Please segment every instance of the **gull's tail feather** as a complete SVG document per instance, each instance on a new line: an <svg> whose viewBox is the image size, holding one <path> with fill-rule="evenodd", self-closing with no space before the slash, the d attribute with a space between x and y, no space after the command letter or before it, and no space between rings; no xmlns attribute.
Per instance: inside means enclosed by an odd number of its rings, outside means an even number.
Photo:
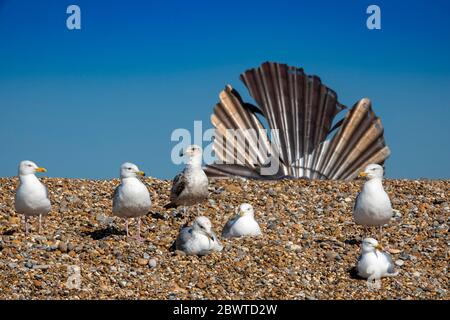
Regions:
<svg viewBox="0 0 450 320"><path fill-rule="evenodd" d="M208 175L214 177L240 176L253 179L278 179L286 177L320 179L351 179L368 163L383 163L390 153L385 143L381 121L374 113L369 99L362 99L353 106L342 120L334 123L336 115L346 107L339 102L336 93L322 83L319 77L306 75L302 69L289 66L285 64L266 62L258 68L248 70L240 76L259 107L244 102L236 91L228 85L220 95L220 102L216 105L211 120L216 129L214 137L213 149L216 155L216 162L204 168ZM261 168L271 167L275 162L278 169L268 174L262 172ZM270 128L270 135L265 129L258 115L266 119ZM326 140L335 131L333 137Z"/></svg>
<svg viewBox="0 0 450 320"><path fill-rule="evenodd" d="M169 203L165 205L164 206L165 209L177 208L178 206L172 202Z"/></svg>

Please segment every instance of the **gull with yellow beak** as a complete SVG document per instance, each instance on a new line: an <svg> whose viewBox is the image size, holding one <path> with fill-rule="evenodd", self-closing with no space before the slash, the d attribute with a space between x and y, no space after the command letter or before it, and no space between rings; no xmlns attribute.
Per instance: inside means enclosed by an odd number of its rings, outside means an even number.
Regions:
<svg viewBox="0 0 450 320"><path fill-rule="evenodd" d="M138 241L142 240L140 236L141 216L145 215L151 210L151 200L149 192L146 186L138 177L142 177L146 174L140 170L135 164L127 162L123 164L120 169L121 184L115 189L113 199L113 207L112 211L115 216L121 217L126 219L126 231L127 237L129 236L128 227L128 218L138 218L138 229L136 237Z"/></svg>
<svg viewBox="0 0 450 320"><path fill-rule="evenodd" d="M51 205L47 188L44 184L43 185L35 175L36 172L46 172L46 168L38 167L34 162L26 160L21 162L19 166L19 183L15 197L15 208L18 213L25 215L25 233L28 234L28 217L33 216L39 216L39 228L38 233L41 233L42 225L42 216L48 214L51 210Z"/></svg>
<svg viewBox="0 0 450 320"><path fill-rule="evenodd" d="M379 279L383 277L390 276L395 276L399 274L395 269L394 263L391 257L388 253L382 252L383 248L379 245L378 241L372 238L367 238L362 241L362 248L360 257L358 259L357 267L357 271L359 276L365 278L373 277L375 279Z"/></svg>
<svg viewBox="0 0 450 320"><path fill-rule="evenodd" d="M238 214L227 222L223 229L222 234L223 238L239 237L246 236L256 236L261 235L261 230L257 222L254 217L254 210L252 206L248 203L244 203L240 205Z"/></svg>
<svg viewBox="0 0 450 320"><path fill-rule="evenodd" d="M362 225L367 232L367 227L378 226L380 239L382 235L382 226L388 223L393 215L393 211L389 197L385 191L382 184L383 172L382 166L375 164L369 164L364 171L360 173L360 176L365 177L367 180L364 184L361 191L358 195L356 199L353 211L353 216L354 220L358 225Z"/></svg>

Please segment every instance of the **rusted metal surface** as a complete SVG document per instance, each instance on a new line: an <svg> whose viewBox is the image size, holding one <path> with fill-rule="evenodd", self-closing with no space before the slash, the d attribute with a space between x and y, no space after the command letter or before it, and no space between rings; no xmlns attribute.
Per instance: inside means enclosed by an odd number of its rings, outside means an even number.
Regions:
<svg viewBox="0 0 450 320"><path fill-rule="evenodd" d="M343 119L332 128L333 122L338 113L347 108L338 101L337 94L322 83L319 77L306 75L302 69L282 64L266 62L258 68L248 70L241 75L241 79L248 88L258 107L244 102L238 93L229 85L219 94L220 102L215 106L211 121L216 129L214 146L217 162L204 168L207 174L214 177L240 176L255 179L278 179L283 177L321 179L353 179L359 171L369 163L383 163L390 153L384 139L382 122L373 111L369 99L365 98L357 102L347 113ZM275 160L279 165L279 171L269 175L261 175L261 168L268 165ZM227 136L228 129L238 130L242 139ZM257 115L266 118L270 128L265 128ZM278 130L278 134L272 134L270 138L264 129Z"/></svg>

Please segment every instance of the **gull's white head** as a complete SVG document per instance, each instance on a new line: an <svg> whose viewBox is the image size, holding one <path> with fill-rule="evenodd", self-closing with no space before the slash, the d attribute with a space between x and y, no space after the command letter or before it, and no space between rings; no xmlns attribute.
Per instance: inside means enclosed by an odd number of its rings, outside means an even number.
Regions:
<svg viewBox="0 0 450 320"><path fill-rule="evenodd" d="M192 226L194 231L198 232L203 234L211 239L213 239L212 232L212 226L211 222L207 217L201 216L195 219Z"/></svg>
<svg viewBox="0 0 450 320"><path fill-rule="evenodd" d="M31 175L29 174L34 174L37 172L44 172L48 171L46 169L42 167L38 167L35 163L31 161L25 160L26 161L21 161L19 165L19 169L18 171L20 176Z"/></svg>
<svg viewBox="0 0 450 320"><path fill-rule="evenodd" d="M382 179L383 177L383 168L381 165L377 164L370 164L368 165L367 165L364 171L360 172L359 176L360 175L362 177L366 177L368 180L373 179Z"/></svg>
<svg viewBox="0 0 450 320"><path fill-rule="evenodd" d="M365 238L362 242L362 252L364 253L373 252L377 250L383 250L382 246L378 243L378 241L372 238Z"/></svg>
<svg viewBox="0 0 450 320"><path fill-rule="evenodd" d="M187 147L185 151L181 153L181 156L186 156L187 158L187 164L196 165L201 165L202 163L202 149L200 146L196 145L189 145L191 146Z"/></svg>
<svg viewBox="0 0 450 320"><path fill-rule="evenodd" d="M139 169L136 165L132 163L127 162L123 164L122 164L120 168L120 175L121 179L141 176L141 177L145 176L145 173L144 172L139 170Z"/></svg>
<svg viewBox="0 0 450 320"><path fill-rule="evenodd" d="M247 216L252 217L254 217L254 211L253 206L247 203L244 203L240 205L239 210L239 216L243 217Z"/></svg>

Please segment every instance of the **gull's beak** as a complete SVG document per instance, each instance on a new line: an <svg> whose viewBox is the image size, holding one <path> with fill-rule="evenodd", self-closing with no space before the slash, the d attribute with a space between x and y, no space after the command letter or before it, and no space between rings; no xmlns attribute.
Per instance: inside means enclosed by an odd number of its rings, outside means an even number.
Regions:
<svg viewBox="0 0 450 320"><path fill-rule="evenodd" d="M141 171L139 171L136 173L140 176L145 177L145 172Z"/></svg>
<svg viewBox="0 0 450 320"><path fill-rule="evenodd" d="M365 172L360 172L359 175L361 177L366 177L367 175L367 173Z"/></svg>
<svg viewBox="0 0 450 320"><path fill-rule="evenodd" d="M245 213L244 211L240 211L239 214L240 217L242 217L246 214Z"/></svg>
<svg viewBox="0 0 450 320"><path fill-rule="evenodd" d="M210 240L214 241L214 238L212 234L206 231L204 231L204 233Z"/></svg>
<svg viewBox="0 0 450 320"><path fill-rule="evenodd" d="M382 251L383 251L383 247L379 244L375 246L376 249Z"/></svg>
<svg viewBox="0 0 450 320"><path fill-rule="evenodd" d="M42 167L39 167L35 169L37 170L35 171L40 172L44 172L42 173L47 172L47 171L48 170Z"/></svg>

